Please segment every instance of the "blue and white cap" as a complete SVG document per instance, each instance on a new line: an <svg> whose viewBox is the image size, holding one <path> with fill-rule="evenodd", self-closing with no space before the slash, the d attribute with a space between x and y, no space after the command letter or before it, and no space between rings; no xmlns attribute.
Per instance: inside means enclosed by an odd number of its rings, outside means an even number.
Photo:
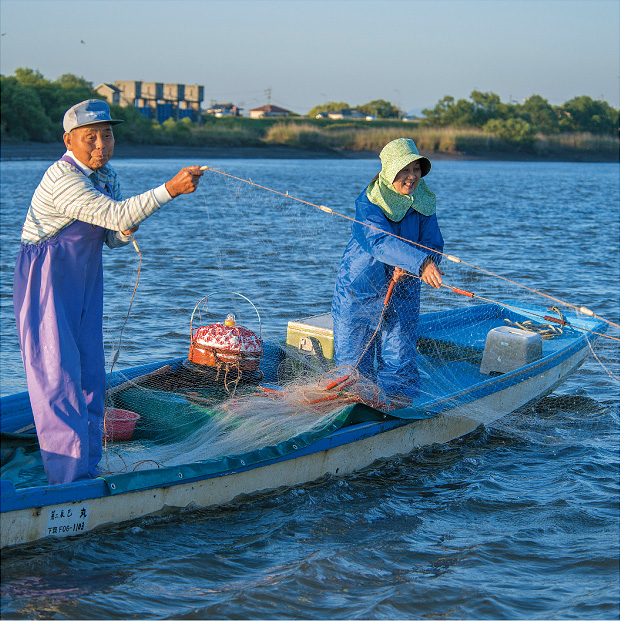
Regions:
<svg viewBox="0 0 620 621"><path fill-rule="evenodd" d="M104 101L96 99L89 99L74 105L66 111L63 120L63 129L67 133L79 127L92 124L101 123L107 123L111 125L122 123L124 120L115 120L111 118L109 105Z"/></svg>

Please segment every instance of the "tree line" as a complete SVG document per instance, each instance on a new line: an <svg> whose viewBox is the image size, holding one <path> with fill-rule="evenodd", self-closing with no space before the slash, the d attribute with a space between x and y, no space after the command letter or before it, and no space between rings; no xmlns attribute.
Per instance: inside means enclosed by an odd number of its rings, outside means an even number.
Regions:
<svg viewBox="0 0 620 621"><path fill-rule="evenodd" d="M461 99L457 101L451 96L446 96L437 103L434 108L423 110L424 117L422 125L437 127L477 127L505 139L533 137L538 134L549 135L568 132L589 133L599 136L617 136L619 124L619 111L604 101L595 100L588 96L578 96L559 106L553 106L545 99L539 95L533 95L521 103L503 103L497 94L472 91L469 100Z"/></svg>
<svg viewBox="0 0 620 621"><path fill-rule="evenodd" d="M96 96L91 83L72 74L64 74L53 82L46 79L37 71L19 67L13 76L0 76L0 128L2 140L8 139L18 141L34 141L47 142L59 139L59 131L62 131L62 121L65 111L76 103Z"/></svg>
<svg viewBox="0 0 620 621"><path fill-rule="evenodd" d="M445 96L432 108L425 109L418 125L424 128L476 129L516 145L526 145L533 142L538 135L550 136L565 133L587 133L592 135L618 137L619 111L604 101L595 100L588 96L578 96L559 106L553 106L540 95L533 95L522 103L504 103L496 93L473 91L468 99L455 100L452 96ZM85 99L98 97L91 82L71 74L65 74L52 82L36 71L26 68L18 68L12 76L0 76L1 114L0 133L2 140L47 142L57 140L62 130L62 119L65 111L72 105ZM166 144L196 144L205 138L226 143L231 137L244 142L261 140L270 126L247 118L216 119L204 116L204 123L212 128L209 134L204 127L200 130L187 119L176 122L171 119L161 124L145 117L135 108L112 106L113 116L127 121L114 130L118 140L132 142ZM401 120L404 112L388 101L379 99L352 108L347 102L330 102L313 107L307 115L313 121L318 114L354 109L385 121Z"/></svg>
<svg viewBox="0 0 620 621"><path fill-rule="evenodd" d="M423 127L477 128L511 142L521 142L534 139L537 134L550 135L564 133L589 133L599 136L617 136L619 126L619 111L604 101L595 100L588 96L578 96L559 106L553 106L540 95L533 95L521 103L503 103L496 93L473 90L469 99L456 99L451 96L445 96L432 108L423 109L419 125ZM314 107L307 115L313 117L319 114L351 109L382 119L401 119L404 115L401 109L384 100L376 100L353 108L344 102L331 102Z"/></svg>
<svg viewBox="0 0 620 621"><path fill-rule="evenodd" d="M346 110L356 110L365 115L369 116L373 116L380 119L399 119L403 118L404 114L399 108L390 102L382 99L378 99L367 103L352 107L347 102L329 102L315 106L307 114L308 117L315 118L319 115L340 112Z"/></svg>

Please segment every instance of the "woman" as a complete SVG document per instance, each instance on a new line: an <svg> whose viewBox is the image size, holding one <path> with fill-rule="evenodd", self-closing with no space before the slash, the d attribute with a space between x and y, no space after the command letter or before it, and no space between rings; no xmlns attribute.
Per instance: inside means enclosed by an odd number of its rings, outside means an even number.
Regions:
<svg viewBox="0 0 620 621"><path fill-rule="evenodd" d="M443 249L443 240L435 214L436 199L422 178L430 172L431 162L420 154L413 140L401 138L387 144L380 153L382 170L356 200L356 221L352 226L352 236L343 255L337 277L332 307L336 363L340 366L356 366L360 373L376 382L386 395L391 408L405 407L418 395L420 383L416 360L416 345L420 298L420 279L430 286L438 289L443 281L438 267ZM380 319L387 290L392 279L396 281L389 305L386 309L377 336L373 337Z"/></svg>

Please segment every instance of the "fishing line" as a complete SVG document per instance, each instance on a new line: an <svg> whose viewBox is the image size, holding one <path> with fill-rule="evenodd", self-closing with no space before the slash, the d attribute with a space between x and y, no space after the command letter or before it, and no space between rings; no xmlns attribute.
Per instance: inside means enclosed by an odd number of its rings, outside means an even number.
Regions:
<svg viewBox="0 0 620 621"><path fill-rule="evenodd" d="M575 305L538 290L534 289L503 276L449 254L437 251L370 224L359 221L352 217L341 213L323 205L318 205L300 198L290 195L288 191L284 192L258 184L249 179L245 179L205 165L200 168L201 171L210 171L236 180L258 188L318 209L328 214L340 217L369 228L376 230L423 249L441 255L451 262L460 263L489 276L503 280L515 286L563 305L569 307L582 314L596 318L612 326L620 328L620 325L596 314L587 307ZM615 340L620 340L603 334L601 336Z"/></svg>
<svg viewBox="0 0 620 621"><path fill-rule="evenodd" d="M112 372L120 354L123 332L129 318L131 310L140 279L142 256L141 251L133 234L130 232L131 239L134 247L139 257L139 261L135 284L132 293L126 316L122 324L120 329L117 348L114 354L109 372L105 395L105 400L107 400L110 387L110 383L112 376ZM104 451L106 455L106 466L109 470L107 446L108 437L106 425L107 413L107 409L104 402L103 434L104 440Z"/></svg>
<svg viewBox="0 0 620 621"><path fill-rule="evenodd" d="M375 330L359 357L356 363L353 368L356 370L367 351L377 335L380 329L386 309L387 309L393 291L397 282L394 277L393 277L388 288L384 301L381 313Z"/></svg>
<svg viewBox="0 0 620 621"><path fill-rule="evenodd" d="M593 348L592 343L588 340L588 344L590 351L593 356L611 379L615 381L616 383L620 383L620 377L607 367L596 353Z"/></svg>
<svg viewBox="0 0 620 621"><path fill-rule="evenodd" d="M119 334L118 344L111 365L110 372L110 376L108 379L108 384L107 389L109 389L111 374L117 360L120 354L121 345L123 332L130 315L130 313L138 286L140 277L142 258L142 253L132 232L130 234L133 244L133 245L139 257L139 261L136 279L126 316L121 326Z"/></svg>

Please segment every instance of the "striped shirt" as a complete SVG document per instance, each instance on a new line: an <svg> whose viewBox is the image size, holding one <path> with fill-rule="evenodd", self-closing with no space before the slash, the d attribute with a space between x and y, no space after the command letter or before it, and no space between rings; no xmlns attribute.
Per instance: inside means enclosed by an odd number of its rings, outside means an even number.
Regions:
<svg viewBox="0 0 620 621"><path fill-rule="evenodd" d="M65 161L57 161L49 167L35 191L22 229L21 242L26 245L33 245L52 237L76 220L82 221L108 229L106 236L106 244L111 247L125 245L131 238L121 232L135 227L169 201L171 197L164 185L123 201L117 173L108 165L93 171L76 160L76 164L83 170L84 174ZM108 197L95 188L94 184L110 188L113 198ZM76 158L69 152L70 157Z"/></svg>

